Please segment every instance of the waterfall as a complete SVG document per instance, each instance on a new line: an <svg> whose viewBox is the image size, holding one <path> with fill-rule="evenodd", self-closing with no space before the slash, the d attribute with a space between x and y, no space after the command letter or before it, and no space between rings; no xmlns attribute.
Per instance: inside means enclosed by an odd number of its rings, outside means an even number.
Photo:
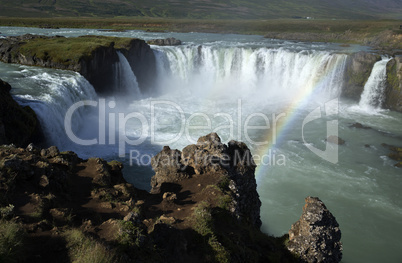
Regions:
<svg viewBox="0 0 402 263"><path fill-rule="evenodd" d="M61 149L65 148L68 149L69 143L64 127L64 118L67 111L74 103L85 100L93 100L97 99L96 92L90 83L83 77L80 74L60 71L56 72L42 72L34 67L23 71L27 78L22 81L24 83L29 83L30 90L22 91L26 94L16 94L15 99L22 105L29 105L35 112L40 122L47 144L56 145ZM72 124L72 130L76 131L80 129L85 123L84 119L88 113L88 108L81 107L75 112Z"/></svg>
<svg viewBox="0 0 402 263"><path fill-rule="evenodd" d="M156 47L157 66L160 84L166 92L183 91L200 96L220 96L224 97L231 96L237 97L256 96L268 99L279 98L289 99L298 93L311 93L325 95L329 97L339 96L341 90L343 74L347 55L341 54L334 54L324 51L306 51L296 52L283 49L254 48L244 47L194 46L180 46L178 47Z"/></svg>
<svg viewBox="0 0 402 263"><path fill-rule="evenodd" d="M115 64L115 73L114 71L115 79L114 90L121 92L129 96L134 99L141 99L141 94L137 80L137 79L131 68L130 64L126 58L121 52L117 51L117 54L119 58L119 62Z"/></svg>
<svg viewBox="0 0 402 263"><path fill-rule="evenodd" d="M384 100L384 91L386 83L386 66L388 62L391 58L382 58L382 60L375 63L372 70L371 74L366 83L360 100L359 105L362 108L381 108L382 104Z"/></svg>

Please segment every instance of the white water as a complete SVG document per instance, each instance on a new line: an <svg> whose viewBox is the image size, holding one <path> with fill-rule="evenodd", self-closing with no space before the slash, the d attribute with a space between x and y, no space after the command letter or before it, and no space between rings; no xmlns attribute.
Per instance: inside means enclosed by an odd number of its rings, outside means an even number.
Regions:
<svg viewBox="0 0 402 263"><path fill-rule="evenodd" d="M306 51L294 52L284 49L206 46L199 47L195 46L185 46L183 47L154 47L159 50L156 54L164 90L169 92L184 91L200 97L217 98L237 98L259 100L281 100L288 101L298 95L303 96L314 93L314 96L329 99L339 95L342 82L340 77L343 73L347 55L333 54L323 51Z"/></svg>
<svg viewBox="0 0 402 263"><path fill-rule="evenodd" d="M67 149L71 144L64 129L64 117L70 106L77 102L84 100L96 100L97 96L95 91L91 84L83 77L77 73L51 70L22 66L15 69L11 66L7 66L14 70L10 72L13 78L9 80L13 87L20 94L15 98L21 105L29 105L36 113L41 124L45 137L50 144L56 145L63 149ZM83 120L85 119L88 111L84 106L77 110L74 115L74 122L72 122L72 130L76 132L82 129L85 124Z"/></svg>
<svg viewBox="0 0 402 263"><path fill-rule="evenodd" d="M126 58L122 53L118 51L117 53L119 58L119 62L114 65L114 75L115 79L114 90L122 93L126 96L130 97L130 99L141 99L141 92L138 84L137 79L130 66Z"/></svg>
<svg viewBox="0 0 402 263"><path fill-rule="evenodd" d="M38 116L46 126L50 140L63 150L74 150L82 157L99 156L109 159L115 159L118 153L118 145L109 143L121 133L133 140L139 138L144 131L148 138L137 146L126 145L125 170L125 177L136 186L149 190L149 181L153 173L149 166L129 166L129 150L136 150L144 157L155 154L166 144L179 149L192 142L200 136L217 129L224 142L233 139L245 141L255 156L269 151L265 146L254 145L246 136L244 127L246 120L251 114L260 113L267 115L273 130L271 114L287 113L284 128L279 130L277 142L270 148L276 157L284 156L287 162L283 167L274 162L270 165L260 165L257 170L258 189L262 203L261 214L263 223L262 231L278 236L283 235L300 216L305 197L309 195L319 196L336 217L340 225L344 247L344 262L400 262L401 255L399 238L402 231L402 200L400 193L402 178L398 169L392 166L395 162L387 157L388 151L382 147L381 142L400 146L402 135L402 115L394 112L382 111L372 115L371 111L356 111L353 103L340 101L339 134L347 143L339 148L339 163L332 164L320 158L308 150L302 139L302 130L308 144L320 149L325 149L326 123L334 117L324 116L302 127L303 120L312 110L339 95L345 62L347 55L335 52L332 45L272 41L253 36L202 34L180 34L187 44L179 47L154 47L157 58L159 91L163 96L151 98L125 97L107 98L106 105L112 100L116 100L116 107L107 109L104 123L107 137L106 144L83 147L72 143L61 128L66 106L53 110L61 104L72 105L76 100L96 99L93 88L78 75L70 72L0 64L0 78L11 82L15 97L29 99L23 102L34 108L36 103L45 108ZM92 139L98 137L100 121L96 107L85 108L73 119L77 136L84 139ZM131 70L121 58L118 71L122 77L116 87L131 92L136 86ZM134 119L128 122L123 132L119 129L117 113L137 113L145 116L147 124ZM248 134L253 141L262 141L266 139L266 130L250 129ZM97 34L92 30L63 30L47 31L51 34ZM165 143L181 132L183 114L185 119L185 127L199 125L205 128L190 129L172 143ZM348 126L357 121L373 129L359 130ZM133 32L126 32L121 35L133 37L140 33L147 38L156 38L153 34ZM266 125L264 118L257 117L249 121L251 125ZM52 92L60 91L62 95L48 96L49 83L53 87ZM69 89L83 89L69 100ZM60 88L52 84L67 78ZM151 103L162 102L154 107L154 115L151 114ZM83 80L79 87L69 85ZM154 120L154 134L150 120ZM211 118L210 128L206 118ZM1 28L1 32L7 32L7 28Z"/></svg>
<svg viewBox="0 0 402 263"><path fill-rule="evenodd" d="M386 83L386 66L388 62L391 58L383 58L382 60L375 63L370 76L365 85L359 104L360 107L364 109L381 109L382 105L385 98L384 91Z"/></svg>

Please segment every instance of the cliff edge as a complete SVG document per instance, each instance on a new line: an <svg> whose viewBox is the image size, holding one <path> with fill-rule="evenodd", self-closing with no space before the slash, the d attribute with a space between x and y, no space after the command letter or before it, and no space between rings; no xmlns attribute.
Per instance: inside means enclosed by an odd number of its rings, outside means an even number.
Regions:
<svg viewBox="0 0 402 263"><path fill-rule="evenodd" d="M8 83L3 81L0 78L0 145L13 143L19 146L26 146L29 142L41 140L41 131L40 124L34 111L28 106L22 107L14 100L10 93L11 87Z"/></svg>
<svg viewBox="0 0 402 263"><path fill-rule="evenodd" d="M68 38L60 36L51 37L27 34L22 36L12 36L0 40L0 61L7 63L15 63L25 65L44 67L76 71L85 77L94 87L97 92L102 94L113 93L114 75L114 66L119 60L117 53L118 51L124 54L137 78L141 91L145 93L152 89L154 77L156 73L155 58L153 52L150 47L145 41L138 39L98 36L84 36L72 38Z"/></svg>

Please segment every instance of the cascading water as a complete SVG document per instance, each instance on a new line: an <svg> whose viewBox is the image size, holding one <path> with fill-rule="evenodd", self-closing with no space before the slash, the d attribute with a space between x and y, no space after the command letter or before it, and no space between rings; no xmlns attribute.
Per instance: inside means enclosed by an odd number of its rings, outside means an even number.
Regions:
<svg viewBox="0 0 402 263"><path fill-rule="evenodd" d="M132 70L128 61L124 55L121 52L117 51L117 54L119 58L119 62L114 65L115 70L114 74L115 80L114 89L118 92L122 92L126 97L127 95L132 99L141 99L141 92L135 75Z"/></svg>
<svg viewBox="0 0 402 263"><path fill-rule="evenodd" d="M386 83L386 66L388 62L391 58L383 58L382 60L375 63L370 76L365 85L359 104L360 108L369 109L381 108L384 100L384 91Z"/></svg>
<svg viewBox="0 0 402 263"><path fill-rule="evenodd" d="M67 111L74 103L84 100L93 100L97 98L96 92L90 83L83 77L77 73L40 69L29 67L23 67L20 76L16 76L9 82L13 83L16 82L15 88L21 85L23 87L15 97L20 104L30 106L36 113L41 124L47 145L56 145L61 149L68 149L71 144L66 134L64 127L64 118ZM74 113L74 120L71 127L73 131L79 131L84 125L84 119L87 113L86 107L81 107Z"/></svg>
<svg viewBox="0 0 402 263"><path fill-rule="evenodd" d="M291 99L300 92L306 92L310 93L314 91L315 95L325 95L330 98L339 95L346 58L346 55L309 51L294 52L283 49L251 48L243 47L188 46L181 47L158 47L156 54L160 76L160 83L164 83L165 91L186 90L198 96L239 97L251 97L258 94L257 98L272 99Z"/></svg>

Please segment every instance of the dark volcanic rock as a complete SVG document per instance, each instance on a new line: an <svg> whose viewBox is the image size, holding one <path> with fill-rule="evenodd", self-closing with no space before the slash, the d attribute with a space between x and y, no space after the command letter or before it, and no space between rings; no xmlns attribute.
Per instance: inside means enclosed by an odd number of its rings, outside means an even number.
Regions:
<svg viewBox="0 0 402 263"><path fill-rule="evenodd" d="M197 144L185 147L182 152L176 150L172 150L167 146L157 155L152 160L152 166L156 174L151 178L152 193L159 193L163 183L175 183L187 178L194 176L207 176L212 174L229 177L228 187L233 198L233 207L229 210L240 220L246 222L257 227L261 227L260 212L261 203L256 189L255 170L256 166L254 162L249 149L244 143L232 141L227 145L223 144L216 133L212 133L199 138Z"/></svg>
<svg viewBox="0 0 402 263"><path fill-rule="evenodd" d="M394 166L397 167L402 167L402 147L399 147L390 145L383 143L382 146L391 150L391 153L388 154L388 157L393 160L398 161Z"/></svg>
<svg viewBox="0 0 402 263"><path fill-rule="evenodd" d="M368 79L371 73L374 64L382 58L378 55L362 51L353 54L348 57L346 66L345 71L342 92L343 97L352 99L358 101L360 100L361 93L363 92L364 86Z"/></svg>
<svg viewBox="0 0 402 263"><path fill-rule="evenodd" d="M181 152L177 150L171 150L169 146L165 146L162 151L152 158L151 164L153 169L154 169L155 173L151 180L151 187L152 185L151 193L159 193L161 187L163 183L170 183L177 182L183 179L188 178L192 176L185 172L185 166L181 162Z"/></svg>
<svg viewBox="0 0 402 263"><path fill-rule="evenodd" d="M32 141L38 141L41 137L41 130L39 122L34 111L28 106L22 107L13 99L10 93L11 87L7 82L0 80L0 145L13 143L19 146L25 146Z"/></svg>
<svg viewBox="0 0 402 263"><path fill-rule="evenodd" d="M172 37L171 38L161 39L153 39L146 42L151 45L167 46L171 46L180 45L182 44L181 40L176 39Z"/></svg>
<svg viewBox="0 0 402 263"><path fill-rule="evenodd" d="M315 197L307 197L305 206L303 208L303 212L299 220L294 224L292 226L289 232L289 242L287 246L289 250L299 256L304 262L326 262L330 263L340 262L342 258L342 253L341 232L338 224L335 218L326 207L322 201Z"/></svg>
<svg viewBox="0 0 402 263"><path fill-rule="evenodd" d="M360 123L357 122L349 126L351 127L359 129L371 129L371 127L365 126Z"/></svg>

